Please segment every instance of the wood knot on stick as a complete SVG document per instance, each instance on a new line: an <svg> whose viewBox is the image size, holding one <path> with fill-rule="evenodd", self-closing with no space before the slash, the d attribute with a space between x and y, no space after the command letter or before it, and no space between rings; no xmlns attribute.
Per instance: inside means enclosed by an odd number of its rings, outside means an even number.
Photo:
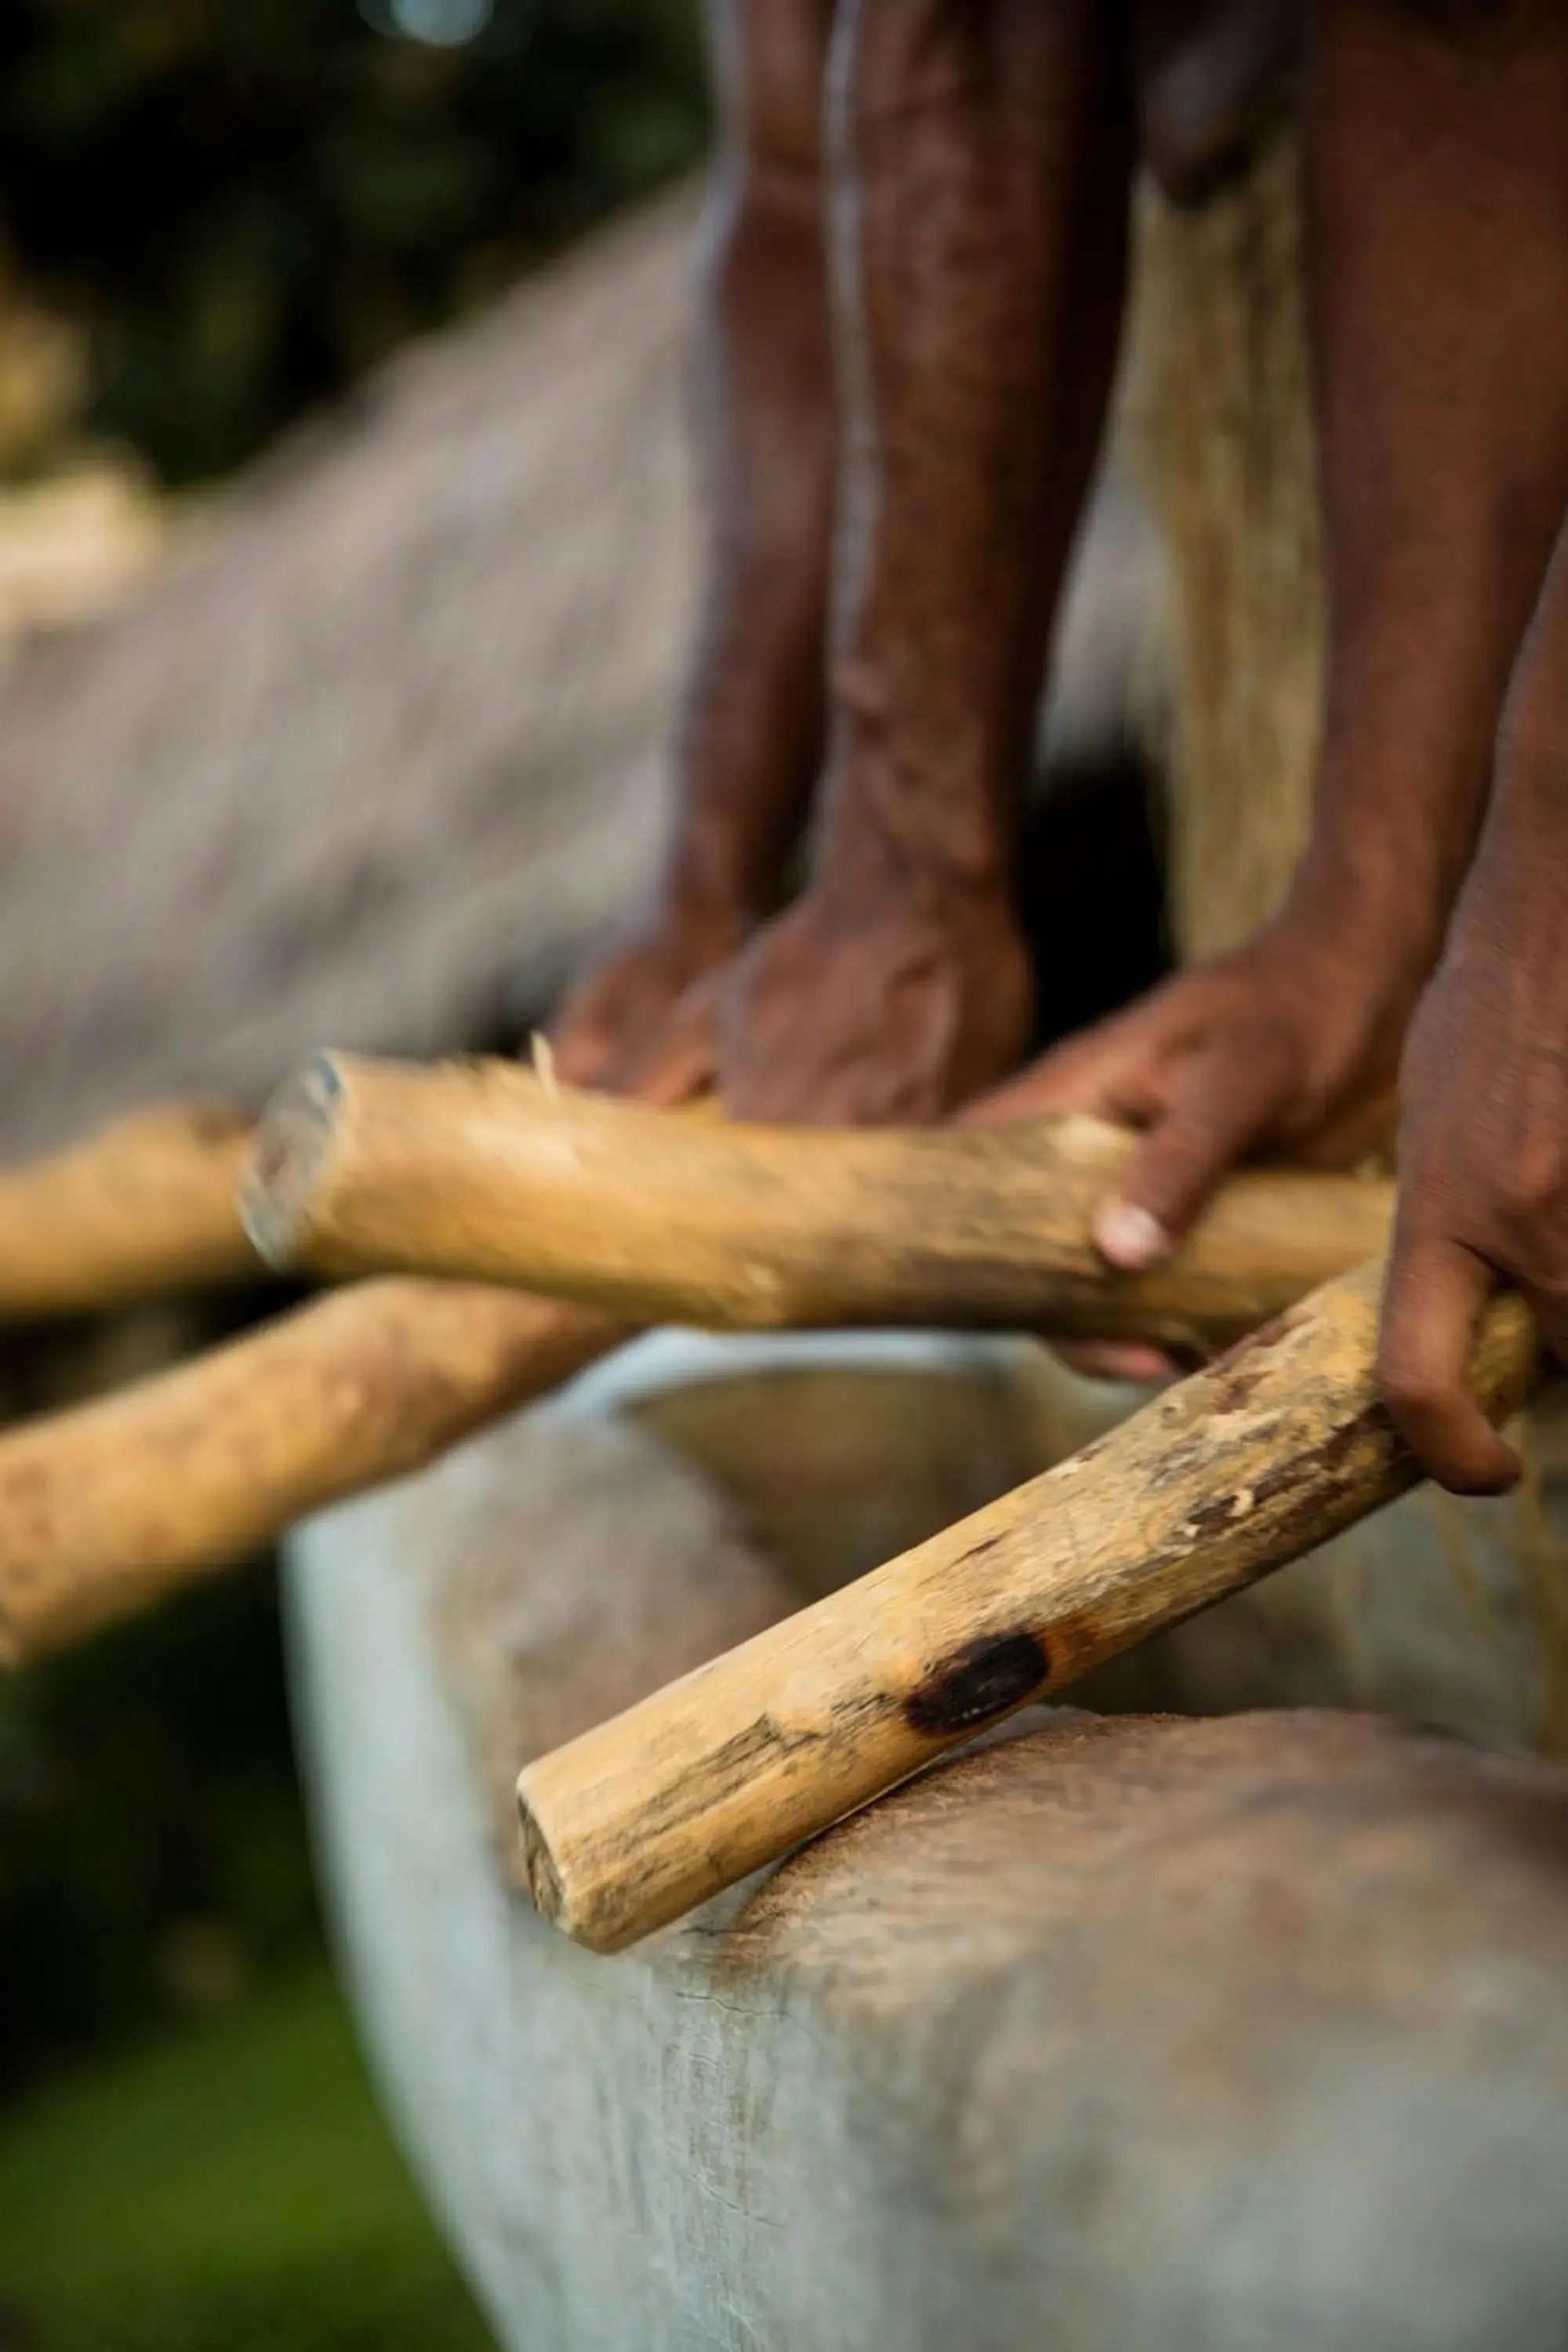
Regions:
<svg viewBox="0 0 1568 2352"><path fill-rule="evenodd" d="M1018 1633L974 1640L931 1670L905 1702L904 1714L911 1728L925 1737L946 1738L977 1729L1024 1704L1048 1678L1051 1664L1044 1644L1034 1633Z"/></svg>

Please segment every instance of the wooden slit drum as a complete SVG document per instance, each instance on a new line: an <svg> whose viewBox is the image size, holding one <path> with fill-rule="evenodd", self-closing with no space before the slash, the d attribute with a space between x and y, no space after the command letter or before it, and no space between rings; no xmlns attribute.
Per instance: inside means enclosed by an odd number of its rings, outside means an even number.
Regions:
<svg viewBox="0 0 1568 2352"><path fill-rule="evenodd" d="M1055 1469L528 1767L518 1783L527 1874L539 1909L583 1944L611 1952L667 1924L931 1763L951 1747L1027 1702L1051 1696L1090 1668L1237 1591L1351 1525L1416 1482L1418 1472L1377 1400L1373 1366L1382 1269L1374 1263L1331 1283ZM1536 1330L1522 1300L1506 1294L1491 1302L1480 1328L1470 1376L1479 1402L1500 1419L1527 1401L1540 1372Z"/></svg>

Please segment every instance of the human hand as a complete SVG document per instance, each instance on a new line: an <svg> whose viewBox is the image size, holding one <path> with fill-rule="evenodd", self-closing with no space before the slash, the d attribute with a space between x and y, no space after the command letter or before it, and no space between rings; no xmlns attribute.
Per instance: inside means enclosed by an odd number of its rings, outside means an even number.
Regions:
<svg viewBox="0 0 1568 2352"><path fill-rule="evenodd" d="M1455 1492L1499 1492L1516 1482L1521 1464L1470 1397L1464 1377L1477 1317L1499 1279L1517 1285L1533 1309L1551 1353L1568 1365L1568 959L1563 943L1563 863L1517 806L1490 826L1460 902L1446 953L1412 1025L1401 1078L1400 1192L1380 1334L1379 1381L1391 1415L1428 1473Z"/></svg>
<svg viewBox="0 0 1568 2352"><path fill-rule="evenodd" d="M1026 1044L1032 996L1028 959L1011 908L1000 892L958 887L918 894L868 893L826 878L755 940L722 990L718 1016L718 1074L725 1107L735 1117L816 1124L918 1123L940 1117L1014 1066Z"/></svg>
<svg viewBox="0 0 1568 2352"><path fill-rule="evenodd" d="M631 1095L659 1104L679 1101L704 1087L713 1074L713 1007L722 975L747 936L748 925L738 910L672 901L653 908L629 936L588 971L571 992L549 1034L555 1069L564 1083Z"/></svg>
<svg viewBox="0 0 1568 2352"><path fill-rule="evenodd" d="M1288 915L1238 951L1169 981L1123 1012L1069 1040L963 1115L980 1123L1068 1111L1089 1112L1141 1130L1142 1139L1095 1223L1096 1244L1111 1265L1139 1272L1167 1255L1234 1164L1271 1156L1320 1169L1353 1167L1392 1131L1399 1048L1425 966L1417 951L1399 949L1397 929ZM1169 1359L1150 1347L1092 1343L1062 1351L1080 1370L1109 1377L1148 1381L1175 1369Z"/></svg>

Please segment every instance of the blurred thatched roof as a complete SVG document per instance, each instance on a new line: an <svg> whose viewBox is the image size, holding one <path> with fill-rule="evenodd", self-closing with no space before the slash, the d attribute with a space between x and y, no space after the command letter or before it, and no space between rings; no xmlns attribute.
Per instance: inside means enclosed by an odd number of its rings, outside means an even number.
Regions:
<svg viewBox="0 0 1568 2352"><path fill-rule="evenodd" d="M658 758L692 604L697 547L683 407L688 262L696 199L683 192L597 239L486 319L395 362L347 408L276 454L113 615L28 640L0 670L0 1150L6 1157L88 1125L125 1102L196 1086L254 1097L318 1043L424 1054L489 1040L539 1013L567 971L645 880L657 850L667 795ZM1079 719L1054 730L1067 740L1110 724L1157 624L1146 533L1125 494L1110 494L1063 644Z"/></svg>
<svg viewBox="0 0 1568 2352"><path fill-rule="evenodd" d="M0 1149L81 1126L122 1100L191 1084L258 1091L313 1041L432 1050L540 1002L647 868L661 814L645 758L659 733L689 601L695 537L680 404L690 196L682 194L608 235L482 322L387 369L352 406L259 467L195 547L110 619L30 641L0 676Z"/></svg>

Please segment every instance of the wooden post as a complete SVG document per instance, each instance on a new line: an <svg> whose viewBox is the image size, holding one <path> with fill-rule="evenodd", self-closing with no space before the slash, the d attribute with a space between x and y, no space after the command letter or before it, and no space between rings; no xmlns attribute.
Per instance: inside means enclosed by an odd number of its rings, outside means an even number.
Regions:
<svg viewBox="0 0 1568 2352"><path fill-rule="evenodd" d="M1373 1264L1338 1279L1058 1468L530 1766L518 1783L528 1876L538 1908L582 1943L612 1951L666 1924L917 1771L952 1745L1297 1557L1415 1483L1417 1472L1378 1403L1373 1377L1381 1269ZM1472 1383L1486 1409L1501 1418L1527 1400L1539 1373L1537 1334L1523 1302L1505 1294L1488 1308L1473 1361Z"/></svg>
<svg viewBox="0 0 1568 2352"><path fill-rule="evenodd" d="M510 1283L606 1307L629 1318L733 1328L894 1324L992 1325L1097 1336L1133 1336L1210 1350L1385 1245L1393 1187L1355 1179L1261 1172L1232 1179L1167 1267L1139 1277L1112 1275L1091 1245L1091 1216L1131 1145L1125 1133L1081 1117L1012 1128L835 1131L732 1125L556 1088L516 1065L479 1061L429 1069L339 1055L318 1057L274 1099L263 1120L242 1208L257 1246L274 1263L333 1273L386 1270Z"/></svg>
<svg viewBox="0 0 1568 2352"><path fill-rule="evenodd" d="M252 1554L300 1517L353 1493L411 1471L486 1423L556 1384L625 1336L605 1316L484 1287L390 1279L354 1286L296 1309L224 1348L121 1392L0 1433L0 1664L19 1664L146 1606L205 1571Z"/></svg>
<svg viewBox="0 0 1568 2352"><path fill-rule="evenodd" d="M260 1278L266 1272L240 1225L235 1195L250 1150L253 1122L247 1115L219 1104L168 1104L115 1120L65 1150L0 1172L0 1318L11 1320L89 1313L153 1297Z"/></svg>

